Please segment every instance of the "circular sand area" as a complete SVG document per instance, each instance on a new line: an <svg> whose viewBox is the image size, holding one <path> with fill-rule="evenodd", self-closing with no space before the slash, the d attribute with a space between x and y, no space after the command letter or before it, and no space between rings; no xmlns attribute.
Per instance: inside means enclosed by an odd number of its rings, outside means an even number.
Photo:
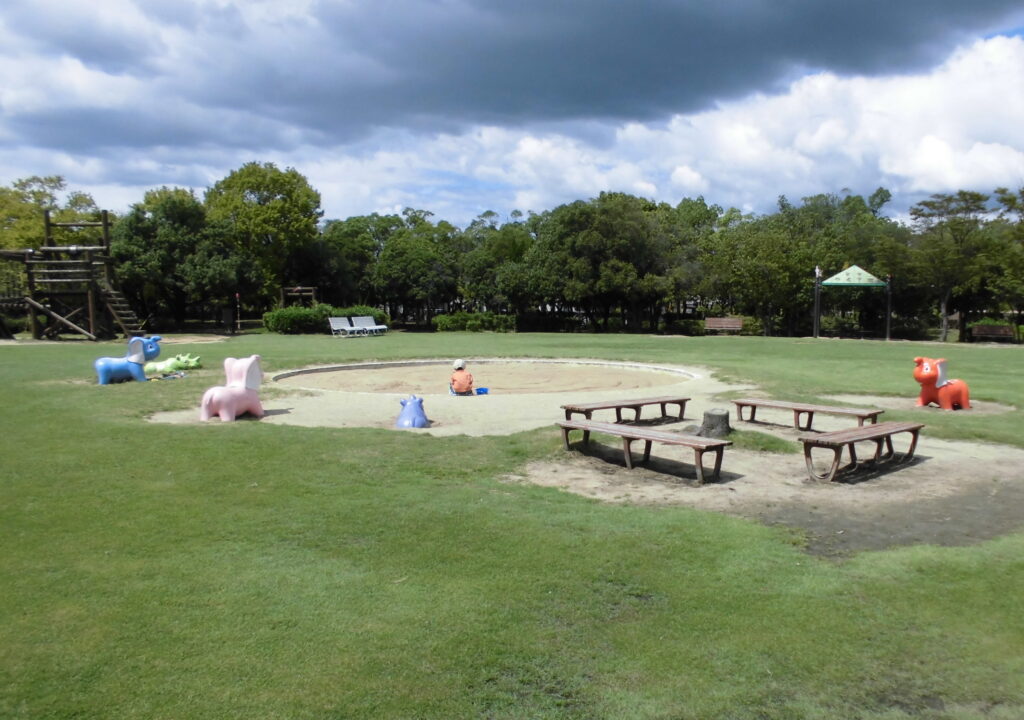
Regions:
<svg viewBox="0 0 1024 720"><path fill-rule="evenodd" d="M467 360L467 370L474 376L476 388L488 388L488 395L631 390L637 390L677 384L695 377L694 373L680 368L599 361L513 360ZM432 360L352 364L290 371L273 375L273 381L283 386L317 390L357 392L414 394L419 396L448 395L448 382L452 369L450 361Z"/></svg>

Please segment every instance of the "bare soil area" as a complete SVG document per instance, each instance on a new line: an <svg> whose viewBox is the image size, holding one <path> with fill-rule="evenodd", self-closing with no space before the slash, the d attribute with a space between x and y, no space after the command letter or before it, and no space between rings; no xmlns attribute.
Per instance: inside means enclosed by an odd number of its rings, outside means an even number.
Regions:
<svg viewBox="0 0 1024 720"><path fill-rule="evenodd" d="M720 481L697 487L691 450L655 445L650 464L627 471L618 442L594 443L584 450L577 443L559 460L534 463L505 480L555 487L604 502L683 506L735 515L800 531L809 552L832 557L908 544L962 545L978 542L1024 528L1024 450L1002 446L946 441L930 437L925 427L912 462L862 468L828 485L809 480L802 453L777 454L727 449ZM333 427L373 427L434 435L496 435L549 426L563 416L562 403L665 395L691 397L683 422L657 420L657 408L647 408L640 422L658 423L659 428L680 431L699 423L704 411L715 408L727 409L735 427L769 433L796 442L791 412L760 409L757 423L737 423L731 402L720 398L727 391L757 392L756 388L720 383L706 369L640 365L599 361L469 360L469 369L489 395L458 397L447 395L448 361L353 366L349 369L313 368L302 374L280 373L265 383L262 395L267 414L262 423ZM393 429L402 397L421 395L431 427L420 430ZM828 398L837 404L912 410L917 392L911 385L905 398L844 395ZM156 414L154 422L198 423L198 389L196 410ZM815 429L825 431L848 427L849 419L816 414ZM971 413L1006 413L1016 409L994 403L974 403ZM939 409L919 408L923 422ZM896 452L907 447L897 435Z"/></svg>

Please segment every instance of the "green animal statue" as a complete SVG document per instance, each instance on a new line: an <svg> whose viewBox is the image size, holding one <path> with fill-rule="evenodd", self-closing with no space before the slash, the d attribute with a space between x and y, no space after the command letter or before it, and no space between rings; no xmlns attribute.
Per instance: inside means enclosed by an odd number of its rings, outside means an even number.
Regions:
<svg viewBox="0 0 1024 720"><path fill-rule="evenodd" d="M196 369L201 367L201 360L200 356L193 356L190 354L180 354L159 362L154 361L145 364L145 372L148 374L162 374L176 372L184 370Z"/></svg>

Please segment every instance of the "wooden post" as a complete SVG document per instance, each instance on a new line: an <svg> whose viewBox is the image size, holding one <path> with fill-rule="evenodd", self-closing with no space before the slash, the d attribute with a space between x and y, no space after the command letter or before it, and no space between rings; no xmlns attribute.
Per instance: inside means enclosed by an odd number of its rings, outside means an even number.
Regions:
<svg viewBox="0 0 1024 720"><path fill-rule="evenodd" d="M86 251L85 258L90 277L86 284L89 330L94 336L97 335L96 320L96 284L91 277L93 273L92 266L92 251Z"/></svg>
<svg viewBox="0 0 1024 720"><path fill-rule="evenodd" d="M33 258L34 254L33 250L27 250L25 256L25 263L28 298L35 302L35 285L32 267L29 261ZM33 338L37 340L41 339L41 334L42 330L39 326L34 308L29 303L28 311L30 327Z"/></svg>
<svg viewBox="0 0 1024 720"><path fill-rule="evenodd" d="M109 254L110 248L110 232L109 215L107 210L102 210L101 213L102 231L103 243L106 254Z"/></svg>

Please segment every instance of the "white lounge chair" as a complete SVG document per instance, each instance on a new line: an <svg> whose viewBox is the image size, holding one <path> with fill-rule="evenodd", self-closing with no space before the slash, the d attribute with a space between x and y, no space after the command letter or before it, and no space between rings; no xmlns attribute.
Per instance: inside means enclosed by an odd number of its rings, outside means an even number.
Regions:
<svg viewBox="0 0 1024 720"><path fill-rule="evenodd" d="M329 319L332 335L340 337L347 337L368 336L368 331L364 328L354 326L347 317L330 317Z"/></svg>
<svg viewBox="0 0 1024 720"><path fill-rule="evenodd" d="M362 329L371 334L376 335L382 335L388 331L388 326L377 324L373 318L369 316L361 316L350 318L354 327Z"/></svg>

